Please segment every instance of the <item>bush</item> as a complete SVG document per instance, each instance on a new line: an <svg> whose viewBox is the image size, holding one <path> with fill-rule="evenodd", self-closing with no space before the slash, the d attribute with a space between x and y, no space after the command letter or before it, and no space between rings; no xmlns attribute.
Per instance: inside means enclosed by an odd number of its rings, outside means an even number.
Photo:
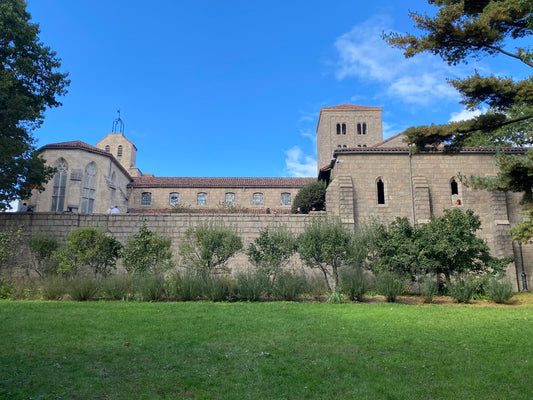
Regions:
<svg viewBox="0 0 533 400"><path fill-rule="evenodd" d="M55 259L54 254L60 247L58 240L54 237L47 236L40 234L31 238L28 244L34 259L33 262L33 270L41 277L57 273L58 261Z"/></svg>
<svg viewBox="0 0 533 400"><path fill-rule="evenodd" d="M106 277L102 282L102 291L105 298L111 300L127 300L131 297L132 287L132 279L130 275L124 274L116 274Z"/></svg>
<svg viewBox="0 0 533 400"><path fill-rule="evenodd" d="M75 301L85 301L94 299L98 293L98 285L97 281L93 278L89 276L85 275L78 275L72 278L71 278L67 285L68 285L68 293L71 299Z"/></svg>
<svg viewBox="0 0 533 400"><path fill-rule="evenodd" d="M226 226L221 222L213 222L200 225L195 228L190 228L186 231L185 238L180 245L179 253L183 258L184 263L188 267L196 270L207 276L217 273L225 273L230 272L226 265L227 261L239 251L243 248L242 241L235 228Z"/></svg>
<svg viewBox="0 0 533 400"><path fill-rule="evenodd" d="M288 262L297 249L297 241L293 233L284 226L268 227L261 230L259 236L249 245L247 253L248 258L252 264L258 268L264 275L269 277L271 282L271 286L273 286L277 275Z"/></svg>
<svg viewBox="0 0 533 400"><path fill-rule="evenodd" d="M345 300L343 295L340 291L336 291L332 293L331 293L327 300L327 303L332 304L344 304L345 302Z"/></svg>
<svg viewBox="0 0 533 400"><path fill-rule="evenodd" d="M75 274L79 271L80 267L89 267L95 274L100 273L105 277L111 270L116 268L117 259L121 256L122 246L114 237L109 234L94 228L79 228L68 235L67 241L64 249L57 251L55 254L59 261L59 267L60 271L66 274Z"/></svg>
<svg viewBox="0 0 533 400"><path fill-rule="evenodd" d="M287 271L285 272L281 272L275 282L273 289L273 293L276 298L286 301L293 301L304 292L304 290L306 287L306 279L304 274L300 273L292 273Z"/></svg>
<svg viewBox="0 0 533 400"><path fill-rule="evenodd" d="M248 272L242 272L236 275L236 279L235 296L236 300L249 301L258 301L262 293L267 292L270 288L269 278L263 274L264 273L247 271Z"/></svg>
<svg viewBox="0 0 533 400"><path fill-rule="evenodd" d="M438 294L439 288L438 282L434 281L430 279L425 279L421 286L421 295L423 298L425 303L431 303L434 297L434 296Z"/></svg>
<svg viewBox="0 0 533 400"><path fill-rule="evenodd" d="M165 291L165 282L164 277L160 274L154 274L146 273L144 274L137 274L134 279L135 298L140 301L155 302L160 301L164 299Z"/></svg>
<svg viewBox="0 0 533 400"><path fill-rule="evenodd" d="M475 292L475 288L470 280L461 278L448 285L448 290L450 295L454 301L461 303L468 303L472 298Z"/></svg>
<svg viewBox="0 0 533 400"><path fill-rule="evenodd" d="M387 302L395 302L397 297L404 292L404 281L396 274L392 272L388 271L383 271L376 276L376 290L378 294L385 296Z"/></svg>
<svg viewBox="0 0 533 400"><path fill-rule="evenodd" d="M229 301L233 300L234 294L235 285L233 281L229 276L223 275L213 275L208 277L205 281L205 285L204 294L207 299L214 302Z"/></svg>
<svg viewBox="0 0 533 400"><path fill-rule="evenodd" d="M14 290L14 287L10 281L5 278L1 277L0 278L0 299L5 299L10 298Z"/></svg>
<svg viewBox="0 0 533 400"><path fill-rule="evenodd" d="M494 278L494 279L489 280L487 287L487 293L490 299L496 303L500 304L506 302L510 300L514 294L512 284L508 280L500 281Z"/></svg>
<svg viewBox="0 0 533 400"><path fill-rule="evenodd" d="M61 300L67 292L66 285L66 279L61 276L50 276L45 278L41 281L40 288L41 294L44 300Z"/></svg>
<svg viewBox="0 0 533 400"><path fill-rule="evenodd" d="M291 209L292 213L297 213L298 208L302 213L307 214L313 210L320 211L325 209L325 197L327 185L325 181L316 181L302 186L296 195Z"/></svg>
<svg viewBox="0 0 533 400"><path fill-rule="evenodd" d="M171 245L170 239L161 237L156 233L148 229L145 222L139 232L128 239L124 249L124 267L130 273L139 274L143 275L149 272L156 274L163 273L172 267L171 263L172 253L170 249Z"/></svg>
<svg viewBox="0 0 533 400"><path fill-rule="evenodd" d="M362 301L369 288L368 280L364 273L363 269L359 267L345 267L340 270L341 289L343 293L347 295L350 300L355 301Z"/></svg>
<svg viewBox="0 0 533 400"><path fill-rule="evenodd" d="M204 281L197 276L197 274L192 271L187 271L183 273L176 272L170 275L167 279L165 286L165 288L169 297L178 301L187 301L196 300L203 296Z"/></svg>

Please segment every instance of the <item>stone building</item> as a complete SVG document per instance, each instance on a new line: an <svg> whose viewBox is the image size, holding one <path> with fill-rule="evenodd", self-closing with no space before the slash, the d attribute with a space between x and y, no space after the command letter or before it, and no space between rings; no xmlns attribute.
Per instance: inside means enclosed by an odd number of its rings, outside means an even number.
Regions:
<svg viewBox="0 0 533 400"><path fill-rule="evenodd" d="M137 147L126 138L122 132L112 132L97 143L96 147L80 141L72 141L45 145L40 150L48 165L57 167L57 173L44 187L42 192L34 191L29 203L35 212L72 212L85 214L104 213L111 207L117 206L121 212L162 212L177 208L182 210L223 211L255 213L289 213L295 196L302 186L316 180L316 178L251 178L239 177L235 178L181 177L156 177L152 174L142 173L136 165Z"/></svg>
<svg viewBox="0 0 533 400"><path fill-rule="evenodd" d="M516 154L525 154L525 148L465 148L455 153L441 151L411 154L400 133L384 141L382 133L381 108L345 104L321 109L317 127L318 178L329 181L326 198L328 213L340 216L345 225L352 226L373 217L388 222L399 216L418 224L426 223L431 216L440 216L448 208L472 209L480 217L482 224L481 236L485 239L496 256L514 256L515 260L525 259L525 272L533 269L529 261L533 251L530 245L519 246L511 241L509 229L523 220L520 207L521 194L478 190L465 186L458 176L495 176L497 172L495 157L497 151ZM35 193L29 202L37 212L59 212L70 211L82 214L104 213L114 204L123 212L137 213L144 212L161 213L177 207L200 209L206 212L231 210L249 213L266 213L267 208L277 214L288 213L295 195L301 187L317 178L217 178L155 177L141 172L135 165L137 149L121 132L112 132L94 146L78 141L50 144L42 148L42 155L49 164L58 168L56 176L45 185L45 192ZM508 272L520 289L520 263L511 264Z"/></svg>

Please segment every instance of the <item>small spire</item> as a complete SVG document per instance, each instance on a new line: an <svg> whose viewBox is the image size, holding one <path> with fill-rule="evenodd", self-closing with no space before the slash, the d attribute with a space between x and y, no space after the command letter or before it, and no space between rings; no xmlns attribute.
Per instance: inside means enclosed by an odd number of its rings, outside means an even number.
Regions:
<svg viewBox="0 0 533 400"><path fill-rule="evenodd" d="M118 118L113 121L112 130L111 132L116 133L120 133L124 134L124 123L120 117L120 109L117 110L118 116Z"/></svg>

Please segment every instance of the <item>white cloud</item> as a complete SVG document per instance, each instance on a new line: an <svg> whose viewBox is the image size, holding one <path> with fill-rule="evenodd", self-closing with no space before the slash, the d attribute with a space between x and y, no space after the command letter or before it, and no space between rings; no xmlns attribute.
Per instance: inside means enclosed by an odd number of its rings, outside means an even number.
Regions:
<svg viewBox="0 0 533 400"><path fill-rule="evenodd" d="M295 146L285 152L286 156L285 165L286 163L286 169L289 175L295 177L311 177L316 176L317 172L317 162L315 158L310 156L305 155L299 146Z"/></svg>
<svg viewBox="0 0 533 400"><path fill-rule="evenodd" d="M451 115L449 122L456 122L469 120L480 115L485 112L486 112L486 109L480 110L469 110L463 109L462 111L453 113Z"/></svg>
<svg viewBox="0 0 533 400"><path fill-rule="evenodd" d="M445 100L457 101L459 95L446 81L446 76L453 76L457 71L457 67L453 71L436 56L425 54L420 54L413 58L406 59L401 50L390 46L382 39L382 33L393 31L392 20L386 16L373 17L365 22L354 27L351 31L340 36L335 43L335 47L338 53L338 60L336 64L336 78L340 80L351 78L359 79L364 82L381 84L384 92L393 98L401 98L402 102L425 105Z"/></svg>

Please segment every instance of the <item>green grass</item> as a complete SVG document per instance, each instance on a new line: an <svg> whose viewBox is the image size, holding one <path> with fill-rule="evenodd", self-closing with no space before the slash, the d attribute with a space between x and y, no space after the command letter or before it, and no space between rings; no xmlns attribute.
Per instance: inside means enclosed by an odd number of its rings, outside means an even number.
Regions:
<svg viewBox="0 0 533 400"><path fill-rule="evenodd" d="M398 304L324 304L269 302L259 303L227 303L23 302L1 301L0 306L0 399L328 399L530 399L533 373L533 306L410 306Z"/></svg>

